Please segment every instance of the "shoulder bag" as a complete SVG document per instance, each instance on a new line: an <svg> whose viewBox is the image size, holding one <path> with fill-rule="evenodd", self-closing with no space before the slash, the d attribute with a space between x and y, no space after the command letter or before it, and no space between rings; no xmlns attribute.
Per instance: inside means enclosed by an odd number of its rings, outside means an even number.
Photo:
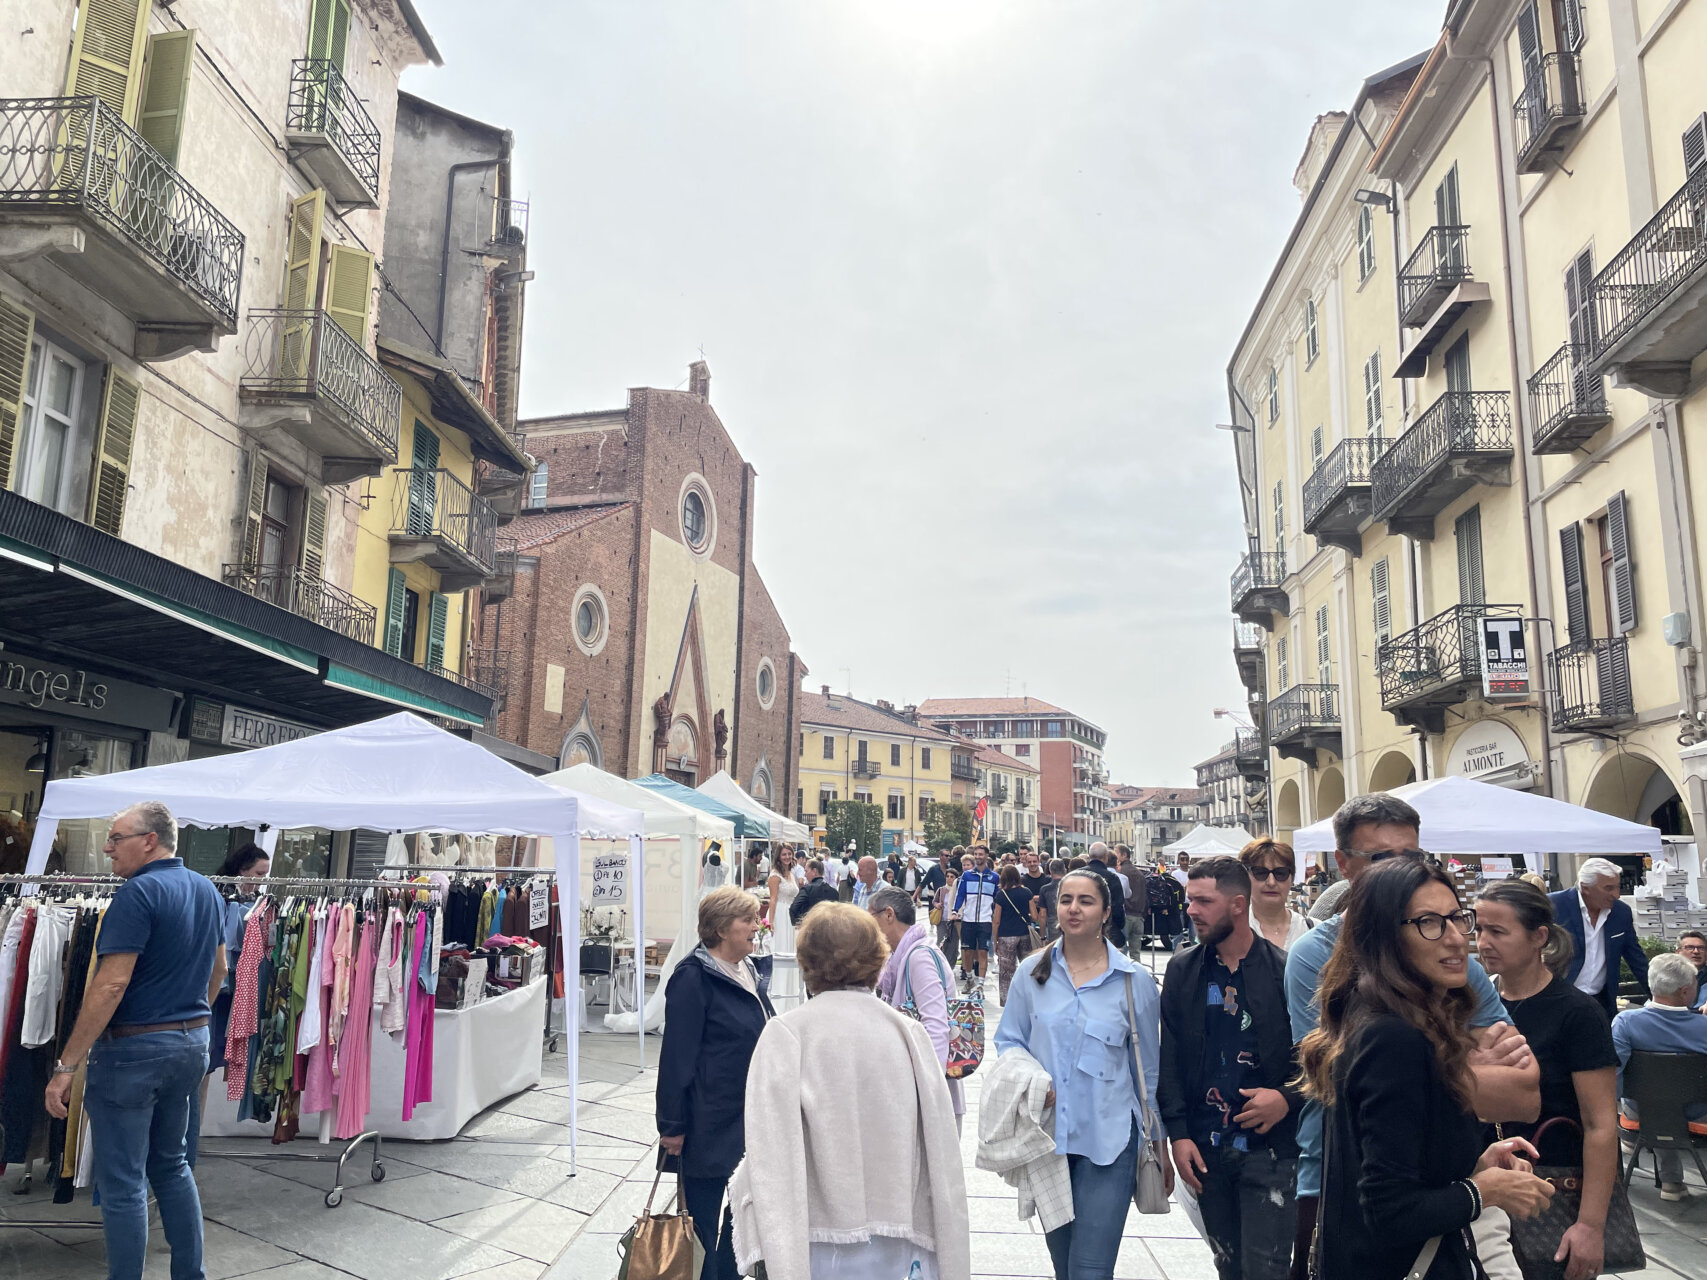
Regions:
<svg viewBox="0 0 1707 1280"><path fill-rule="evenodd" d="M1423 1280L1432 1267L1443 1237L1435 1236L1426 1241L1404 1280ZM1321 1224L1319 1213L1313 1230L1307 1265L1307 1274L1310 1280L1326 1280L1321 1252ZM1326 1135L1324 1132L1322 1182L1324 1189L1328 1184ZM1471 1256L1477 1277L1485 1277L1485 1273Z"/></svg>
<svg viewBox="0 0 1707 1280"><path fill-rule="evenodd" d="M944 985L949 1033L948 1058L944 1074L951 1079L963 1079L976 1071L984 1055L984 1010L980 1000L961 997L943 967L944 960L927 941L920 940L903 958L902 967L905 984L903 1001L897 1008L904 1016L923 1022L913 994L910 976L910 959L913 949L925 948Z"/></svg>
<svg viewBox="0 0 1707 1280"><path fill-rule="evenodd" d="M705 1256L694 1230L692 1221L685 1206L678 1163L677 1178L677 1208L676 1213L653 1215L651 1209L663 1172L664 1154L660 1152L659 1167L645 1205L636 1221L620 1239L618 1245L620 1260L617 1280L697 1280Z"/></svg>
<svg viewBox="0 0 1707 1280"><path fill-rule="evenodd" d="M1531 1172L1553 1185L1554 1193L1546 1208L1536 1217L1512 1220L1512 1247L1526 1280L1564 1280L1565 1264L1553 1261L1565 1232L1575 1223L1581 1210L1584 1171L1581 1166L1549 1166L1537 1164ZM1603 1230L1605 1258L1602 1274L1620 1274L1645 1268L1645 1256L1622 1173L1615 1176ZM1556 1116L1542 1123L1529 1138L1539 1148L1544 1133L1554 1125L1568 1126L1582 1133L1580 1124L1566 1116Z"/></svg>
<svg viewBox="0 0 1707 1280"><path fill-rule="evenodd" d="M1129 1037L1136 1090L1140 1113L1140 1141L1134 1193L1134 1205L1141 1214L1157 1215L1169 1213L1169 1196L1166 1183L1166 1173L1153 1135L1158 1129L1147 1100L1146 1077L1141 1058L1137 1028L1131 974L1129 970L1125 976L1126 1011L1129 1025Z"/></svg>
<svg viewBox="0 0 1707 1280"><path fill-rule="evenodd" d="M1027 940L1022 954L1028 955L1042 945L1042 938L1039 930L1027 913L1021 912L1015 907L1010 890L1004 889L1000 891L1005 903L1005 910L1011 910L1025 921L1027 929Z"/></svg>

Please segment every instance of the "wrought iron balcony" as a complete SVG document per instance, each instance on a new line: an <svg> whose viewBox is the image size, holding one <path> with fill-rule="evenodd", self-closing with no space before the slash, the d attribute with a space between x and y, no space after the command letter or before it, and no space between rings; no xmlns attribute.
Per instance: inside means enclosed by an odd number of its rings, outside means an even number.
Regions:
<svg viewBox="0 0 1707 1280"><path fill-rule="evenodd" d="M377 608L348 592L298 568L283 566L261 566L243 563L228 563L222 566L223 583L363 644L375 644Z"/></svg>
<svg viewBox="0 0 1707 1280"><path fill-rule="evenodd" d="M1400 724L1421 726L1433 733L1444 732L1445 709L1481 695L1483 663L1479 621L1484 617L1522 617L1520 605L1456 605L1382 644L1377 651L1377 669L1383 705Z"/></svg>
<svg viewBox="0 0 1707 1280"><path fill-rule="evenodd" d="M1692 171L1684 185L1596 276L1591 287L1595 335L1591 372L1613 374L1617 386L1630 386L1658 398L1677 398L1687 391L1691 361L1707 349L1707 164Z"/></svg>
<svg viewBox="0 0 1707 1280"><path fill-rule="evenodd" d="M1604 729L1635 718L1626 636L1618 636L1573 643L1548 654L1549 696L1552 729L1559 732Z"/></svg>
<svg viewBox="0 0 1707 1280"><path fill-rule="evenodd" d="M997 780L991 783L988 792L990 799L994 802L1000 804L1008 802L1010 789L1006 782Z"/></svg>
<svg viewBox="0 0 1707 1280"><path fill-rule="evenodd" d="M501 523L507 523L521 513L523 501L530 487L531 476L503 470L489 464L482 464L476 479L476 492L488 501Z"/></svg>
<svg viewBox="0 0 1707 1280"><path fill-rule="evenodd" d="M485 248L520 254L525 248L528 233L529 209L528 202L487 194L490 218L487 228Z"/></svg>
<svg viewBox="0 0 1707 1280"><path fill-rule="evenodd" d="M466 676L473 686L485 690L493 700L493 716L502 710L506 698L510 674L511 650L498 648L470 648L464 666Z"/></svg>
<svg viewBox="0 0 1707 1280"><path fill-rule="evenodd" d="M1288 615L1290 606L1283 584L1286 574L1285 553L1252 551L1242 558L1231 579L1231 609L1244 621L1272 630L1274 613Z"/></svg>
<svg viewBox="0 0 1707 1280"><path fill-rule="evenodd" d="M191 350L213 350L219 337L236 332L245 240L238 228L111 108L91 97L0 99L0 258L16 261L45 253L63 270L134 323L133 355L141 361L165 360Z"/></svg>
<svg viewBox="0 0 1707 1280"><path fill-rule="evenodd" d="M1580 86L1578 57L1573 52L1547 54L1531 72L1523 90L1513 103L1518 172L1537 173L1546 170L1564 149L1581 124L1585 113Z"/></svg>
<svg viewBox="0 0 1707 1280"><path fill-rule="evenodd" d="M492 672L478 673L466 666L460 671L451 669L436 663L421 663L423 669L436 676L454 682L494 700L492 714L496 714L498 708L496 702L499 691L495 685L488 683Z"/></svg>
<svg viewBox="0 0 1707 1280"><path fill-rule="evenodd" d="M286 124L286 141L290 158L308 168L332 198L346 205L377 206L379 189L381 134L335 61L306 58L293 61Z"/></svg>
<svg viewBox="0 0 1707 1280"><path fill-rule="evenodd" d="M482 584L484 603L496 603L508 598L513 594L518 552L517 540L513 537L498 537L496 543L494 574Z"/></svg>
<svg viewBox="0 0 1707 1280"><path fill-rule="evenodd" d="M1260 730L1241 726L1236 729L1234 747L1234 760L1237 773L1247 779L1262 779L1266 777L1267 760Z"/></svg>
<svg viewBox="0 0 1707 1280"><path fill-rule="evenodd" d="M1022 790L1016 788L1012 795L1011 802L1012 806L1016 809L1024 809L1030 807L1032 802L1030 797Z"/></svg>
<svg viewBox="0 0 1707 1280"><path fill-rule="evenodd" d="M1313 766L1317 763L1317 751L1321 748L1341 755L1340 691L1337 684L1307 683L1293 686L1268 702L1268 723L1271 746L1283 757L1297 760Z"/></svg>
<svg viewBox="0 0 1707 1280"><path fill-rule="evenodd" d="M1390 531L1427 540L1433 537L1435 515L1476 484L1509 485L1512 450L1509 392L1445 392L1400 436L1385 449L1371 466L1373 516L1386 520Z"/></svg>
<svg viewBox="0 0 1707 1280"><path fill-rule="evenodd" d="M876 761L868 759L855 759L851 766L852 776L856 778L869 779L875 779L881 775L881 767Z"/></svg>
<svg viewBox="0 0 1707 1280"><path fill-rule="evenodd" d="M974 765L969 761L963 762L951 757L950 770L951 779L973 782L977 777L977 771Z"/></svg>
<svg viewBox="0 0 1707 1280"><path fill-rule="evenodd" d="M425 563L440 573L442 591L453 592L480 585L496 570L495 518L489 506L463 482L446 470L393 469L392 520L389 536L392 563Z"/></svg>
<svg viewBox="0 0 1707 1280"><path fill-rule="evenodd" d="M1249 694L1256 695L1261 693L1264 680L1264 645L1262 628L1253 623L1235 623L1233 638L1233 653L1241 681Z"/></svg>
<svg viewBox="0 0 1707 1280"><path fill-rule="evenodd" d="M1371 437L1350 437L1337 443L1305 482L1303 488L1303 528L1321 543L1340 547L1356 555L1361 554L1362 542L1360 527L1371 511L1370 468L1385 446L1385 439L1379 435Z"/></svg>
<svg viewBox="0 0 1707 1280"><path fill-rule="evenodd" d="M246 368L240 382L240 397L247 407L244 425L252 429L279 428L322 458L322 480L335 485L379 473L396 462L402 397L401 388L355 338L323 310L251 309L244 341Z"/></svg>
<svg viewBox="0 0 1707 1280"><path fill-rule="evenodd" d="M1399 300L1402 322L1410 328L1421 328L1447 298L1457 284L1473 278L1468 258L1468 225L1430 227L1402 268L1398 278Z"/></svg>
<svg viewBox="0 0 1707 1280"><path fill-rule="evenodd" d="M1567 453L1584 446L1612 417L1607 404L1604 376L1587 371L1588 347L1567 342L1527 382L1535 430L1531 449L1537 454Z"/></svg>

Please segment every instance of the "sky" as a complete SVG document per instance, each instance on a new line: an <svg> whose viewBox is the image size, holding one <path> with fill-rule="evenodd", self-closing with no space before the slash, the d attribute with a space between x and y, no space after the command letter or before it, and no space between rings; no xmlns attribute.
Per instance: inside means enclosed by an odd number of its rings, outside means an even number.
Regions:
<svg viewBox="0 0 1707 1280"><path fill-rule="evenodd" d="M902 705L930 698L1031 694L1102 726L1113 778L1140 785L1183 784L1231 735L1213 708L1244 709L1232 656L1228 580L1242 546L1224 381L1228 359L1301 206L1291 179L1317 114L1348 108L1364 78L1431 46L1446 8L1437 0L431 0L415 2L446 63L405 73L405 89L515 133L517 193L531 200L522 415L622 407L629 386L685 387L689 362L709 361L712 405L759 477L755 560L810 673L805 683Z"/></svg>

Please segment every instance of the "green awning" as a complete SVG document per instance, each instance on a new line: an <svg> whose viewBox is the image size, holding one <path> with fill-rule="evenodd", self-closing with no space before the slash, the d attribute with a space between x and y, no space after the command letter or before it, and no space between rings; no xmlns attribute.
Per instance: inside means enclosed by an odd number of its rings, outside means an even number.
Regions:
<svg viewBox="0 0 1707 1280"><path fill-rule="evenodd" d="M357 693L473 726L483 726L484 720L458 708L396 685L374 676L329 661L324 683L333 687Z"/></svg>

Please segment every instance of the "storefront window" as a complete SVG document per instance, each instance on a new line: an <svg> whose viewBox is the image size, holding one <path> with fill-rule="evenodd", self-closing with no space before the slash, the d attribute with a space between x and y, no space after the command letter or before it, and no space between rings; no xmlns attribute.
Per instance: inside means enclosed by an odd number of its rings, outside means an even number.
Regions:
<svg viewBox="0 0 1707 1280"><path fill-rule="evenodd" d="M274 855L270 874L272 878L325 877L330 875L332 847L332 833L326 830L311 828L281 831Z"/></svg>
<svg viewBox="0 0 1707 1280"><path fill-rule="evenodd" d="M130 740L108 737L80 730L59 730L54 735L52 778L103 776L129 770L137 764L138 745ZM107 874L111 868L103 853L106 833L110 826L110 816L97 819L64 820L59 825L55 848L63 852L63 870L69 874Z"/></svg>

